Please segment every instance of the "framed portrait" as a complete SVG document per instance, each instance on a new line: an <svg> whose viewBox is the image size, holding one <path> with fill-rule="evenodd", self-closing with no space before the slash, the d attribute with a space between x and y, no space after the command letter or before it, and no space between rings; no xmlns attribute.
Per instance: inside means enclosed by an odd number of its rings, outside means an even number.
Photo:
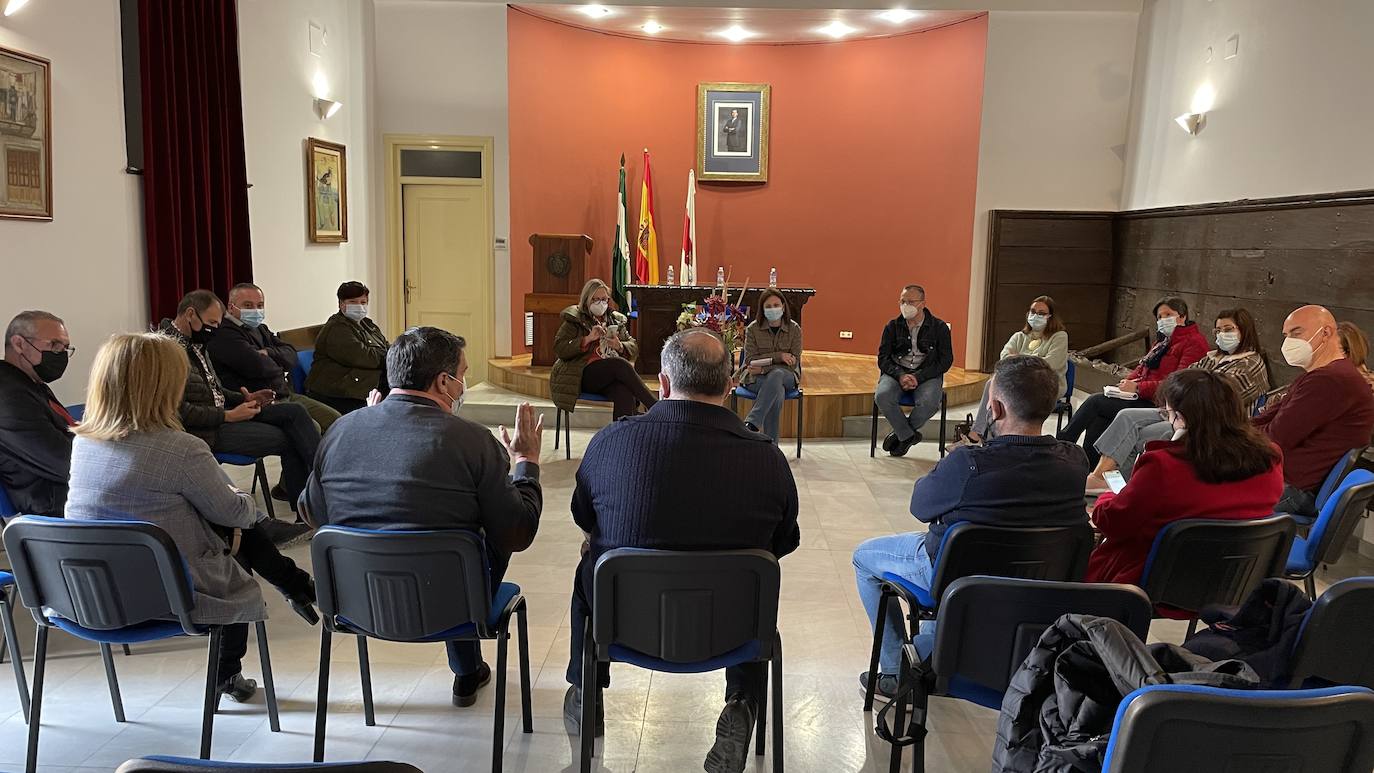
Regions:
<svg viewBox="0 0 1374 773"><path fill-rule="evenodd" d="M52 194L51 65L48 59L0 47L0 218L43 220L53 220Z"/></svg>
<svg viewBox="0 0 1374 773"><path fill-rule="evenodd" d="M347 203L346 151L343 145L314 138L307 138L307 208L309 241L319 243L342 243L348 240Z"/></svg>
<svg viewBox="0 0 1374 773"><path fill-rule="evenodd" d="M697 89L697 179L704 181L766 182L768 178L770 100L771 86L766 84L732 83L700 83Z"/></svg>

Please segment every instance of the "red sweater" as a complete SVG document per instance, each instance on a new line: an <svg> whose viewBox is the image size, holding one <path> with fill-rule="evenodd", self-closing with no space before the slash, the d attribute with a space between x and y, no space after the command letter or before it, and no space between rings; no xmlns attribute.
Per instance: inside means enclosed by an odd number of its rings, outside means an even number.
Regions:
<svg viewBox="0 0 1374 773"><path fill-rule="evenodd" d="M1168 349L1161 358L1158 367L1151 369L1146 367L1143 360L1127 377L1137 382L1137 393L1141 398L1153 401L1158 387L1174 371L1189 367L1206 355L1210 348L1209 344L1196 323L1190 322L1183 326L1175 328L1168 345Z"/></svg>
<svg viewBox="0 0 1374 773"><path fill-rule="evenodd" d="M1359 370L1348 359L1342 358L1315 370L1301 374L1291 384L1285 398L1272 410L1264 412L1253 421L1284 453L1284 481L1297 488L1315 493L1337 461L1348 451L1369 445L1374 427L1374 396Z"/></svg>
<svg viewBox="0 0 1374 773"><path fill-rule="evenodd" d="M1176 520L1201 518L1245 520L1266 517L1272 514L1283 488L1282 467L1278 462L1268 471L1244 480L1218 484L1205 483L1199 479L1191 465L1182 455L1183 442L1153 441L1139 458L1127 485L1117 496L1109 492L1099 497L1091 518L1105 539L1090 555L1086 581L1138 584L1155 537L1163 527Z"/></svg>

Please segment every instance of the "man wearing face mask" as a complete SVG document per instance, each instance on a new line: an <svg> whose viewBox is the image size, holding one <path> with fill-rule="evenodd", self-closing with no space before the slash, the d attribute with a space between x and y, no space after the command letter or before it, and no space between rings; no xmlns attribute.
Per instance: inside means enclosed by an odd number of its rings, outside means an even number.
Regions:
<svg viewBox="0 0 1374 773"><path fill-rule="evenodd" d="M24 311L10 321L5 333L4 358L0 363L0 481L19 513L62 517L66 501L73 436L69 428L76 423L48 386L62 376L74 351L63 320L46 311Z"/></svg>
<svg viewBox="0 0 1374 773"><path fill-rule="evenodd" d="M1337 324L1332 314L1322 306L1310 305L1295 310L1284 320L1282 353L1288 364L1304 370L1291 384L1286 397L1279 405L1255 418L1254 422L1283 452L1284 491L1275 511L1316 517L1315 494L1334 465L1349 450L1367 446L1374 427L1374 396L1358 370L1347 359L1337 338Z"/></svg>
<svg viewBox="0 0 1374 773"><path fill-rule="evenodd" d="M883 441L882 448L893 456L904 456L912 446L922 440L921 427L939 411L943 386L943 377L953 364L952 344L949 325L932 314L926 305L924 289L918 285L906 285L899 296L900 316L888 322L883 331L877 357L880 376L875 392L875 403L893 428ZM904 415L900 403L901 396L907 392L913 393L914 404L909 415Z"/></svg>
<svg viewBox="0 0 1374 773"><path fill-rule="evenodd" d="M328 319L317 335L312 368L306 380L306 391L309 396L343 414L365 407L368 395L375 389L386 395L386 357L388 341L374 321L368 317L370 290L360 282L350 281L340 285L337 291L338 311Z"/></svg>
<svg viewBox="0 0 1374 773"><path fill-rule="evenodd" d="M513 438L501 427L499 442L485 426L455 415L465 389L465 340L436 327L418 327L405 331L389 348L386 359L389 383L394 385L385 398L371 407L342 416L322 442L301 505L306 519L317 527L331 525L383 531L448 530L480 531L485 538L492 589L498 588L513 554L529 547L535 537L543 504L539 478L542 420L527 402L518 407ZM479 642L448 642L449 665L454 674L452 703L463 708L475 704L478 689L489 681L492 670L482 660Z"/></svg>

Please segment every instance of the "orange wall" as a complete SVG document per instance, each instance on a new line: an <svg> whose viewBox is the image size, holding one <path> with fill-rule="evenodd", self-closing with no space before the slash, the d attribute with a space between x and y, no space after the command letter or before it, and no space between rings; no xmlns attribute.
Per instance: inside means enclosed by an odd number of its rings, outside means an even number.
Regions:
<svg viewBox="0 0 1374 773"><path fill-rule="evenodd" d="M770 266L778 266L780 285L816 287L817 295L805 308L806 349L875 353L883 324L897 314L897 297L904 283L923 283L932 312L953 325L957 361L963 363L987 17L931 31L886 39L810 45L716 45L658 42L602 34L555 23L512 9L508 12L513 350L523 351L523 295L532 289L530 233L586 233L594 238L593 266L609 282L619 156L627 156L630 231L637 227L644 146L651 151L662 276L680 257L687 174L694 164L696 84L718 80L772 84L769 181L765 184L698 184L697 200L698 280L713 282L717 265L725 265L732 280L765 284ZM840 340L839 330L853 330L854 340Z"/></svg>

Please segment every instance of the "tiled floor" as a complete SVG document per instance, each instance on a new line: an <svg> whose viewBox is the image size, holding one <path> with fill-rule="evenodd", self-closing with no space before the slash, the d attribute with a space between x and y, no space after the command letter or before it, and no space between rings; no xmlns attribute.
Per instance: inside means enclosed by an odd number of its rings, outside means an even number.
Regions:
<svg viewBox="0 0 1374 773"><path fill-rule="evenodd" d="M907 459L868 458L867 441L807 441L804 460L791 461L801 497L802 548L784 560L780 625L785 645L786 757L792 771L885 771L887 746L873 737L855 679L866 666L870 633L854 588L850 551L863 539L916 526L907 512L911 483L935 462L934 443L922 444ZM187 640L136 647L133 657L116 657L129 722L116 725L111 714L100 661L94 650L55 633L52 642L63 654L50 660L40 756L43 771L110 771L124 759L149 753L196 755L205 651L203 641ZM450 705L451 678L441 645L370 644L377 726L364 726L353 639L335 637L327 759L397 759L430 772L488 770L490 763L492 689L486 689L475 707L457 710ZM536 544L513 560L509 578L521 585L529 599L535 733L519 733L518 678L512 649L505 746L507 771L572 771L576 738L566 734L560 716L569 636L567 593L581 537L568 512L577 451L586 447L590 432L574 432L575 459L565 462L547 434L543 471L546 507ZM661 675L617 665L606 699L607 737L598 747L597 770L642 772L700 770L722 700L723 676ZM214 757L235 760L303 761L310 759L317 676L318 630L307 627L268 587L272 657L282 711L283 733L270 733L262 698L243 706L227 703L216 721ZM983 771L989 766L996 712L955 701L933 700L925 758L930 771ZM0 673L0 770L21 768L26 730L6 665ZM1370 572L1370 561L1350 558L1323 579ZM1180 642L1183 625L1160 620L1151 637ZM255 646L244 671L259 676ZM289 552L299 563L308 564L307 546ZM753 761L749 770L767 771L769 757ZM486 644L487 660L495 662L494 648Z"/></svg>

